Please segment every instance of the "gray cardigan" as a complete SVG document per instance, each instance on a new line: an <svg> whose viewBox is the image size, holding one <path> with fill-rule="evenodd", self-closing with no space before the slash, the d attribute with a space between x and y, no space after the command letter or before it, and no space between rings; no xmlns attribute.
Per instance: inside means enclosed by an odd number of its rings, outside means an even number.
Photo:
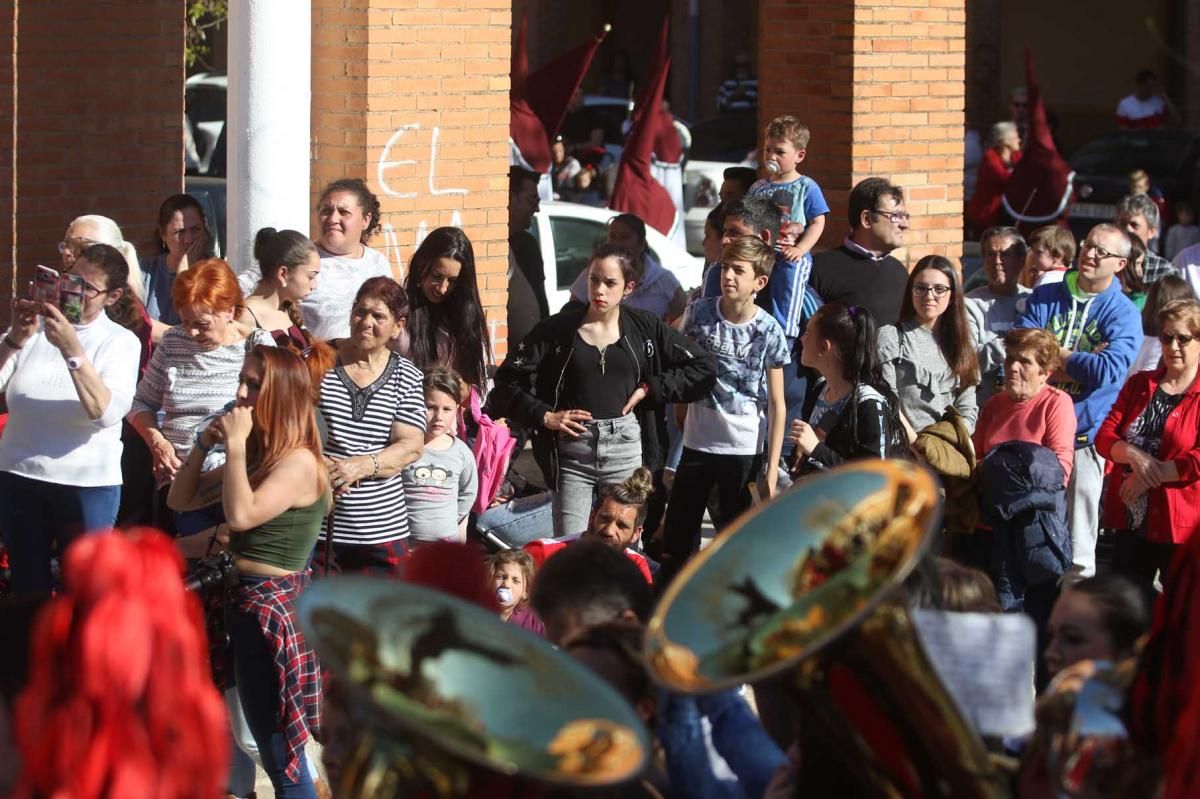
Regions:
<svg viewBox="0 0 1200 799"><path fill-rule="evenodd" d="M956 379L943 356L931 331L911 320L881 327L878 332L877 344L884 378L900 400L902 411L916 433L938 421L950 405L954 406L962 416L968 429L973 432L978 414L975 386L959 390Z"/></svg>

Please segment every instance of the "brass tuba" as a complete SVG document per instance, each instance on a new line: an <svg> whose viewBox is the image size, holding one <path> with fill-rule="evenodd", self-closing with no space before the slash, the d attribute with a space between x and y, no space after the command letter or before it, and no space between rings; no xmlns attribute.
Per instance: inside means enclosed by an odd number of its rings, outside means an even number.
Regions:
<svg viewBox="0 0 1200 799"><path fill-rule="evenodd" d="M300 624L324 667L333 673L333 696L326 694L325 755L334 795L342 799L391 799L397 797L519 796L533 784L573 787L611 786L636 778L645 767L650 747L643 724L623 697L589 670L535 636L502 622L496 615L452 597L417 586L360 577L341 577L319 581L302 596L298 604Z"/></svg>
<svg viewBox="0 0 1200 799"><path fill-rule="evenodd" d="M668 689L698 694L786 673L798 704L799 783L804 796L875 797L1001 797L1009 794L1006 778L994 767L979 736L965 720L929 662L910 620L902 584L926 551L939 519L940 491L929 470L901 461L871 461L845 466L813 478L746 514L687 565L666 593L647 628L645 650L651 673Z"/></svg>

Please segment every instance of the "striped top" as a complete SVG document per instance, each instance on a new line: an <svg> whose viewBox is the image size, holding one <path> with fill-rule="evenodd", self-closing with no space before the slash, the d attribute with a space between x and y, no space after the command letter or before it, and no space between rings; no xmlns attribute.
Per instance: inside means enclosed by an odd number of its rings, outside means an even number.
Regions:
<svg viewBox="0 0 1200 799"><path fill-rule="evenodd" d="M426 417L421 372L407 359L392 352L388 362L378 379L365 388L359 388L347 374L340 360L323 378L318 406L329 428L324 453L335 460L378 452L390 445L392 423L408 424L425 431ZM340 544L371 545L386 543L408 537L409 526L401 472L389 477L363 480L336 501L333 513L333 541ZM327 531L328 519L323 527L322 539Z"/></svg>
<svg viewBox="0 0 1200 799"><path fill-rule="evenodd" d="M268 331L255 330L244 340L205 351L180 327L172 327L164 334L161 344L154 350L142 380L138 385L131 409L132 413L147 411L161 417L160 428L164 436L174 447L179 458L184 459L192 447L197 426L206 418L219 412L236 398L242 367L247 353L257 344L275 345Z"/></svg>

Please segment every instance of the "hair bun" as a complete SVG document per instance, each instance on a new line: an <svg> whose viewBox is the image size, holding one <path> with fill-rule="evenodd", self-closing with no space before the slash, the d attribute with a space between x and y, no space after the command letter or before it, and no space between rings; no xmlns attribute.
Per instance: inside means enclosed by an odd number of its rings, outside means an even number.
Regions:
<svg viewBox="0 0 1200 799"><path fill-rule="evenodd" d="M256 232L253 247L253 255L256 261L260 262L264 256L264 251L271 241L278 233L277 229L270 227L264 227Z"/></svg>
<svg viewBox="0 0 1200 799"><path fill-rule="evenodd" d="M638 467L635 471L620 484L623 491L629 494L642 497L644 502L653 493L654 489L653 476L650 470L644 467Z"/></svg>

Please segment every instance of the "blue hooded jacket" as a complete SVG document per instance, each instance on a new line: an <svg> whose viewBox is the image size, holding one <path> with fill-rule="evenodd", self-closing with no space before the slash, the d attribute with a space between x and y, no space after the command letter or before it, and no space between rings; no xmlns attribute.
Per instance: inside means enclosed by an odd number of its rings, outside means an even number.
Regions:
<svg viewBox="0 0 1200 799"><path fill-rule="evenodd" d="M1016 328L1043 328L1053 334L1061 346L1073 350L1063 369L1075 381L1054 384L1072 396L1077 418L1076 448L1091 445L1098 429L1114 403L1143 339L1141 316L1136 306L1123 294L1119 281L1114 278L1107 289L1096 295L1087 295L1078 289L1078 273L1072 270L1061 283L1048 284L1037 288L1028 299L1025 311L1015 324ZM1095 352L1102 345L1106 345L1102 351Z"/></svg>

